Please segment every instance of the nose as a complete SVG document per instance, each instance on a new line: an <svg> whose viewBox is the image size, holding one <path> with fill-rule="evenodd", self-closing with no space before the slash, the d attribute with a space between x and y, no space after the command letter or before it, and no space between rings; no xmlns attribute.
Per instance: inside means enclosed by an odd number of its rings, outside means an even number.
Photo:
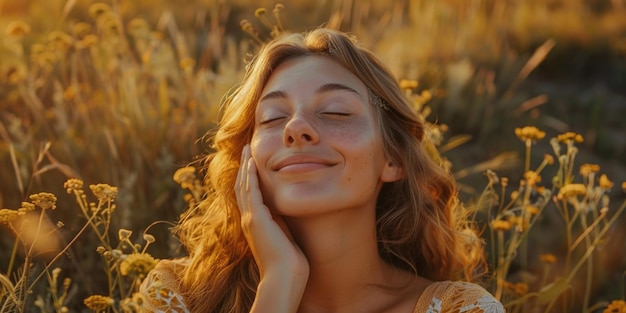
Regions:
<svg viewBox="0 0 626 313"><path fill-rule="evenodd" d="M319 134L312 123L305 117L301 115L296 115L285 125L284 134L284 144L288 146L306 144L314 144L318 143L319 139Z"/></svg>

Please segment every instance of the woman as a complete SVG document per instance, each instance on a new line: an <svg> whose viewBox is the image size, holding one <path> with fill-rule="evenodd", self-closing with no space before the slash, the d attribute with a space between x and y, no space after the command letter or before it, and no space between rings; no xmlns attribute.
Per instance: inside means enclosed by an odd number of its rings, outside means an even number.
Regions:
<svg viewBox="0 0 626 313"><path fill-rule="evenodd" d="M502 306L481 287L468 283L451 281L474 273L481 260L482 250L474 237L463 231L466 222L459 212L454 182L450 174L432 161L423 148L424 123L411 106L388 69L346 34L328 29L317 29L308 33L287 35L266 44L251 62L240 86L225 100L221 122L213 140L215 152L208 156L207 184L211 187L205 200L182 220L176 230L190 257L181 260L161 261L144 282L142 289L148 311L175 309L192 312L503 312Z"/></svg>

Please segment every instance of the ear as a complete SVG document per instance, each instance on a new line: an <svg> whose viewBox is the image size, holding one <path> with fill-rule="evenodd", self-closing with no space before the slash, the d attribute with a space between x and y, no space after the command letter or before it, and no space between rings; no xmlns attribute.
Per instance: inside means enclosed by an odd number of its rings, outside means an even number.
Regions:
<svg viewBox="0 0 626 313"><path fill-rule="evenodd" d="M399 180L403 178L405 174L403 168L400 167L396 165L391 161L388 161L384 166L383 170L381 174L381 181L384 182L393 182Z"/></svg>

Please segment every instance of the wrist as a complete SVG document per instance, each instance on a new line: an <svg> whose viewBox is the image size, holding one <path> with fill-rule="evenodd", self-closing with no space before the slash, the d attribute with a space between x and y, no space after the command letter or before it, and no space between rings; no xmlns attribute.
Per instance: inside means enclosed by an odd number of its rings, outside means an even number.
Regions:
<svg viewBox="0 0 626 313"><path fill-rule="evenodd" d="M257 288L256 297L251 312L264 312L287 313L296 312L300 304L308 279L308 268L305 270L296 271L283 269L269 270L262 275L261 280Z"/></svg>

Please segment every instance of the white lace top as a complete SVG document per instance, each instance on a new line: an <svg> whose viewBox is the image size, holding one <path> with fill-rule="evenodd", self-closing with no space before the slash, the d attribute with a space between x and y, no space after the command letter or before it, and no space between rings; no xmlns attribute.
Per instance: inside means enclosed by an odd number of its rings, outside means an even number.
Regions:
<svg viewBox="0 0 626 313"><path fill-rule="evenodd" d="M431 283L424 291L415 306L414 313L504 313L505 311L501 303L483 288L473 283L444 281ZM144 299L143 304L144 312L190 313L184 303L182 296L175 291L176 282L175 267L185 266L186 260L161 260L155 269L151 271L141 285L140 292Z"/></svg>

